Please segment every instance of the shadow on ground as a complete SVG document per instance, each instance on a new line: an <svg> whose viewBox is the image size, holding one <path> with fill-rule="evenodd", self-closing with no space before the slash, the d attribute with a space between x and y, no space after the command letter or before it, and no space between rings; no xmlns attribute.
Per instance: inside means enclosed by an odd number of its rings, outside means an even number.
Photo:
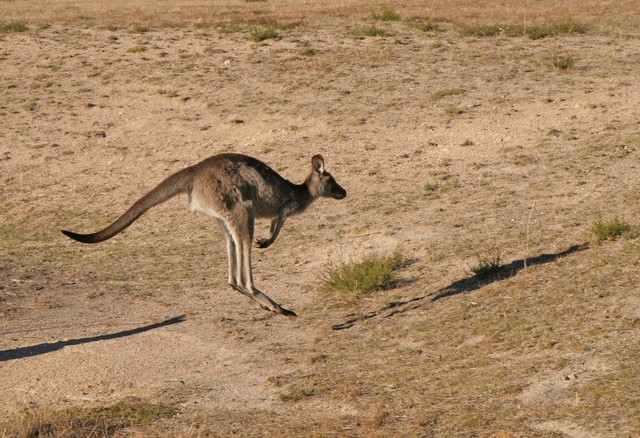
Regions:
<svg viewBox="0 0 640 438"><path fill-rule="evenodd" d="M43 343L29 346L6 350L0 350L0 361L5 361L30 357L53 352L68 346L120 338L129 336L141 333L162 327L186 321L185 315L181 315L157 323L118 332L90 337L58 341L51 343Z"/></svg>
<svg viewBox="0 0 640 438"><path fill-rule="evenodd" d="M395 301L388 304L380 309L356 316L342 323L332 325L332 330L341 330L350 328L359 321L368 319L382 315L385 311L390 310L384 317L389 317L399 313L402 313L420 306L419 302L429 298L432 303L444 298L474 291L491 283L513 277L521 270L527 267L550 263L558 259L579 251L586 250L589 246L589 242L573 245L565 250L557 253L543 254L530 258L516 260L501 266L494 275L489 278L481 279L476 275L458 280L432 293L416 297L403 301Z"/></svg>

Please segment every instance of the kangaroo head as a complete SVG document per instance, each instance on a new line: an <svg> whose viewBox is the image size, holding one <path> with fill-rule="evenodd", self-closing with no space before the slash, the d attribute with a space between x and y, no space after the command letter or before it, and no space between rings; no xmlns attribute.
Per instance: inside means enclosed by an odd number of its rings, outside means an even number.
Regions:
<svg viewBox="0 0 640 438"><path fill-rule="evenodd" d="M315 155L312 159L312 171L307 180L307 184L311 194L315 197L327 197L337 199L342 199L346 197L346 191L339 185L331 174L325 171L324 158L320 155Z"/></svg>

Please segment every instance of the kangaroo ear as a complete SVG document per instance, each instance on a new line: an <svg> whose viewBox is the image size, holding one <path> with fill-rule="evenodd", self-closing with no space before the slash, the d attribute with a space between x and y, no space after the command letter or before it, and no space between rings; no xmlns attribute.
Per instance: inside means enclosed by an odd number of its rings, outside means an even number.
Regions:
<svg viewBox="0 0 640 438"><path fill-rule="evenodd" d="M312 166L315 171L319 173L323 173L324 171L324 160L322 156L320 155L314 155L312 159Z"/></svg>

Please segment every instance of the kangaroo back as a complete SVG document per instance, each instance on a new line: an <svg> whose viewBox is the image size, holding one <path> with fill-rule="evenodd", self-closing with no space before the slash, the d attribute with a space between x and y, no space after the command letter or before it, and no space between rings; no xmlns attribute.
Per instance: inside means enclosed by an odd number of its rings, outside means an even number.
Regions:
<svg viewBox="0 0 640 438"><path fill-rule="evenodd" d="M104 229L98 232L90 234L80 234L65 230L61 230L63 234L73 239L83 243L98 243L106 240L114 236L124 230L148 210L153 207L164 202L177 195L183 193L187 193L191 191L195 172L193 167L188 167L170 176L138 200L123 214L110 225Z"/></svg>

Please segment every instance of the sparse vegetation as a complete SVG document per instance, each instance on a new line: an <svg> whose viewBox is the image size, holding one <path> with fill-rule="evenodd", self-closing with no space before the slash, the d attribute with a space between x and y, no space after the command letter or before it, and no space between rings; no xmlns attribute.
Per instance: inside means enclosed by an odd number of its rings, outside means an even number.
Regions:
<svg viewBox="0 0 640 438"><path fill-rule="evenodd" d="M608 220L597 220L590 226L590 232L597 241L613 240L622 236L629 232L632 228L628 223L616 217Z"/></svg>
<svg viewBox="0 0 640 438"><path fill-rule="evenodd" d="M21 420L10 426L10 428L0 432L7 433L11 436L23 436L28 438L45 437L92 437L97 438L118 436L124 430L131 427L148 425L158 420L174 416L176 412L174 408L166 405L140 402L119 402L112 405L87 408L72 408L57 412L39 411L28 411Z"/></svg>
<svg viewBox="0 0 640 438"><path fill-rule="evenodd" d="M345 262L331 263L326 266L324 275L320 280L323 288L328 291L334 291L351 294L357 296L364 295L374 291L388 288L392 286L396 281L395 271L403 265L403 258L399 251L386 255L372 254L365 257L359 262Z"/></svg>

